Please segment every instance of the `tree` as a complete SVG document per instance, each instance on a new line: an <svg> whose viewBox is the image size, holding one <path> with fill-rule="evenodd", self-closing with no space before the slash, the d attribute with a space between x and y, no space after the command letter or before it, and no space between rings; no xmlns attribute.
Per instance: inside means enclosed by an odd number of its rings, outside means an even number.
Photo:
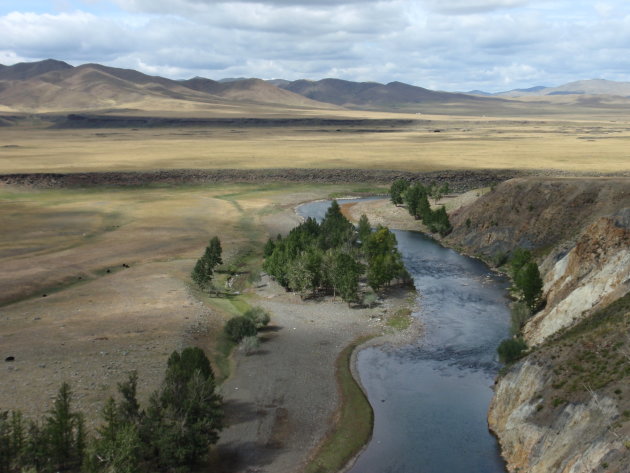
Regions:
<svg viewBox="0 0 630 473"><path fill-rule="evenodd" d="M394 181L390 187L390 196L392 203L398 206L403 203L403 196L405 192L409 186L409 182L403 179L399 179Z"/></svg>
<svg viewBox="0 0 630 473"><path fill-rule="evenodd" d="M223 264L222 257L222 249L220 241L218 237L214 236L210 241L208 246L206 248L204 256L209 266L214 269L217 266Z"/></svg>
<svg viewBox="0 0 630 473"><path fill-rule="evenodd" d="M226 334L233 342L237 343L247 336L253 336L257 334L257 329L255 323L250 319L242 316L238 316L230 319L225 325L224 330Z"/></svg>
<svg viewBox="0 0 630 473"><path fill-rule="evenodd" d="M55 468L62 469L81 464L85 442L83 419L81 415L71 410L71 393L69 385L64 382L61 387L49 415L46 419L45 427L48 440L50 456L50 461Z"/></svg>
<svg viewBox="0 0 630 473"><path fill-rule="evenodd" d="M340 206L336 200L333 200L322 221L319 230L320 241L319 245L321 249L326 250L332 248L337 248L345 243L350 244L354 243L355 231L354 227L341 212Z"/></svg>
<svg viewBox="0 0 630 473"><path fill-rule="evenodd" d="M203 258L199 258L196 263L191 274L191 278L196 285L203 288L209 283L211 279L213 274L212 269L208 267L206 260Z"/></svg>
<svg viewBox="0 0 630 473"><path fill-rule="evenodd" d="M315 289L317 277L312 267L309 267L308 260L308 256L307 252L302 252L301 254L290 262L286 271L286 275L288 286L292 291L300 294L304 298Z"/></svg>
<svg viewBox="0 0 630 473"><path fill-rule="evenodd" d="M516 279L518 288L522 291L524 300L531 310L535 311L539 304L542 293L543 283L537 264L533 261L526 264L518 271Z"/></svg>
<svg viewBox="0 0 630 473"><path fill-rule="evenodd" d="M90 444L83 467L90 473L99 471L121 473L136 473L140 471L141 450L142 446L136 419L124 416L125 409L118 405L114 399L110 397L101 412L103 423L97 430L97 436ZM130 381L137 379L135 375L131 373ZM119 392L124 384L122 382L119 386Z"/></svg>
<svg viewBox="0 0 630 473"><path fill-rule="evenodd" d="M523 266L528 263L532 260L532 255L530 251L519 247L515 249L510 262L510 266L512 277L515 278Z"/></svg>
<svg viewBox="0 0 630 473"><path fill-rule="evenodd" d="M363 272L363 267L351 255L344 253L339 253L334 260L333 277L333 284L335 291L339 293L343 300L347 302L354 302L358 300L359 278Z"/></svg>
<svg viewBox="0 0 630 473"><path fill-rule="evenodd" d="M257 329L259 329L268 325L270 321L270 314L261 307L257 306L249 309L242 315L247 318L253 321Z"/></svg>
<svg viewBox="0 0 630 473"><path fill-rule="evenodd" d="M143 422L142 440L150 446L150 456L160 469L178 471L188 470L207 456L209 445L217 442L219 432L222 428L222 418L221 397L215 393L215 383L209 361L201 349L193 347L184 349L181 354L175 351L169 359L164 380L160 389L151 396L149 408Z"/></svg>
<svg viewBox="0 0 630 473"><path fill-rule="evenodd" d="M136 371L133 371L128 374L127 380L118 384L118 390L123 399L119 402L118 406L119 414L123 419L127 419L129 421L138 421L141 416L140 406L137 399L137 386L138 376Z"/></svg>
<svg viewBox="0 0 630 473"><path fill-rule="evenodd" d="M397 244L395 235L387 228L379 225L375 231L370 236L364 246L368 264L367 274L368 284L376 291L388 284L395 279L407 279L409 276L402 261L402 257L397 249Z"/></svg>
<svg viewBox="0 0 630 473"><path fill-rule="evenodd" d="M211 281L216 266L222 264L222 250L219 238L215 236L211 239L202 256L197 261L192 271L191 276L192 279L199 287L204 288Z"/></svg>
<svg viewBox="0 0 630 473"><path fill-rule="evenodd" d="M364 243L372 232L371 226L367 216L364 214L362 214L359 220L357 230L359 239L360 239L362 244Z"/></svg>
<svg viewBox="0 0 630 473"><path fill-rule="evenodd" d="M504 363L511 363L519 359L527 348L526 343L522 339L518 338L518 339L511 338L503 340L497 349L500 361Z"/></svg>
<svg viewBox="0 0 630 473"><path fill-rule="evenodd" d="M273 239L269 238L265 245L263 249L263 255L266 259L267 258L272 254L275 248L275 243Z"/></svg>
<svg viewBox="0 0 630 473"><path fill-rule="evenodd" d="M418 184L414 184L406 189L404 196L404 200L406 203L409 214L416 218L420 218L419 208L421 199L427 195L427 191L422 185Z"/></svg>
<svg viewBox="0 0 630 473"><path fill-rule="evenodd" d="M521 335L521 330L524 326L527 321L531 316L531 310L528 305L522 302L513 302L511 309L511 324L510 331L511 335L516 336Z"/></svg>
<svg viewBox="0 0 630 473"><path fill-rule="evenodd" d="M444 205L435 211L431 211L431 218L429 222L424 221L426 222L432 232L438 232L441 236L445 236L452 231L452 227L447 214Z"/></svg>

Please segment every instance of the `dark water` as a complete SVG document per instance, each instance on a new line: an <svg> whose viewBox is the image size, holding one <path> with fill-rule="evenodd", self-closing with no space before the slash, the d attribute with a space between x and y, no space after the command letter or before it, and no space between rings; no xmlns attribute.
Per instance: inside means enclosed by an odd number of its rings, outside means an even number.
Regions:
<svg viewBox="0 0 630 473"><path fill-rule="evenodd" d="M430 239L416 232L395 231L406 267L413 277L418 290L420 311L413 315L423 320L425 334L414 344L399 348L368 348L358 353L358 368L361 380L375 413L374 437L351 469L351 473L502 473L506 472L496 441L487 428L486 414L492 394L491 387L499 367L496 357L496 346L508 334L509 316L506 295L507 282L494 274L482 263L440 246ZM314 202L300 207L298 213L321 219L330 202Z"/></svg>

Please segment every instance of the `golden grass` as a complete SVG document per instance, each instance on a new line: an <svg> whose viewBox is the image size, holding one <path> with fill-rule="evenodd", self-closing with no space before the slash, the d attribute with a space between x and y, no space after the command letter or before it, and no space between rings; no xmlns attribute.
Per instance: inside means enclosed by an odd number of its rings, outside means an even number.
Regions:
<svg viewBox="0 0 630 473"><path fill-rule="evenodd" d="M544 118L512 119L403 115L374 112L301 111L298 116L323 116L341 118L413 118L422 120L408 128L384 129L367 132L348 127L224 128L168 128L146 129L49 130L41 127L0 127L0 173L101 171L193 168L206 169L236 168L247 169L274 168L365 168L422 171L445 169L556 169L581 172L610 172L630 170L627 148L630 141L630 128L627 120L594 119L576 116L570 119Z"/></svg>
<svg viewBox="0 0 630 473"><path fill-rule="evenodd" d="M0 390L0 405L8 409L19 408L29 415L40 414L47 409L62 380L68 380L81 402L79 407L86 412L97 412L129 370L137 369L142 383L141 397L147 396L160 382L166 357L183 344L194 343L201 344L218 363L218 376L225 377L230 370L225 357L230 348L218 336L224 320L242 309L245 302L238 297L229 301L211 297L199 299L190 282L190 271L211 237L216 234L221 238L226 266L250 269L249 254L242 250L260 249L269 234L274 235L294 223L275 214L276 210L342 190L341 186L301 185L287 186L227 185L189 186L162 188L53 190L0 189L0 298L2 309L0 332L5 353L16 356L15 370L5 373L6 381Z"/></svg>

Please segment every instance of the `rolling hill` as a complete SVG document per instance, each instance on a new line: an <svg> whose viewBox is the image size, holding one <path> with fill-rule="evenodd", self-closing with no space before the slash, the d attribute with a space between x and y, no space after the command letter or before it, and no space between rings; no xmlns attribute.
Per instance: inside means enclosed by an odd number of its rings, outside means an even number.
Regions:
<svg viewBox="0 0 630 473"><path fill-rule="evenodd" d="M535 87L494 94L479 92L466 94L431 90L399 82L383 84L375 82L355 82L331 78L316 81L308 80L289 81L280 79L266 81L254 78L236 78L217 81L201 77L184 80L177 80L145 74L135 70L117 68L96 64L86 64L75 67L62 61L49 60L5 66L0 65L0 111L37 113L86 111L99 112L125 110L129 112L158 111L171 114L211 113L215 115L251 114L264 109L273 113L295 110L337 110L341 109L432 114L513 116L536 113L566 113L571 106L582 111L597 108L618 112L630 105L630 83L596 80L574 82L558 87Z"/></svg>
<svg viewBox="0 0 630 473"><path fill-rule="evenodd" d="M325 109L335 108L328 104L319 103L289 91L283 90L257 79L240 80L226 83L221 83L207 79L197 78L186 81L178 81L156 76L150 76L134 70L116 68L95 64L87 64L75 67L59 61L48 60L35 63L26 63L0 67L0 105L15 111L43 112L132 108L146 110L199 110L218 106L227 107L242 104L262 104L292 108L303 107Z"/></svg>
<svg viewBox="0 0 630 473"><path fill-rule="evenodd" d="M399 82L393 82L386 84L382 84L374 82L354 82L329 78L317 81L301 80L285 83L279 82L279 87L321 102L325 102L351 108L394 108L404 107L416 104L439 103L478 103L489 100L499 101L496 99L486 99L466 94L435 91Z"/></svg>

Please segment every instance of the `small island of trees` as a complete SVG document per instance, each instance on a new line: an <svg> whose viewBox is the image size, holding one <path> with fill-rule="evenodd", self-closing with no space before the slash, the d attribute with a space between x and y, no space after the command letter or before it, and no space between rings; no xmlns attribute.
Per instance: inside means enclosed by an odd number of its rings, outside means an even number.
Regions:
<svg viewBox="0 0 630 473"><path fill-rule="evenodd" d="M263 269L284 287L300 294L304 299L319 294L330 294L335 298L338 294L344 301L357 303L370 298L369 293L361 297L360 282L364 276L368 286L376 292L395 282L409 283L411 279L402 262L402 258L397 248L396 236L386 227L380 226L373 230L366 216L361 217L358 227L349 222L343 214L337 201L333 201L321 224L311 217L289 232L287 236L269 240L265 246Z"/></svg>

